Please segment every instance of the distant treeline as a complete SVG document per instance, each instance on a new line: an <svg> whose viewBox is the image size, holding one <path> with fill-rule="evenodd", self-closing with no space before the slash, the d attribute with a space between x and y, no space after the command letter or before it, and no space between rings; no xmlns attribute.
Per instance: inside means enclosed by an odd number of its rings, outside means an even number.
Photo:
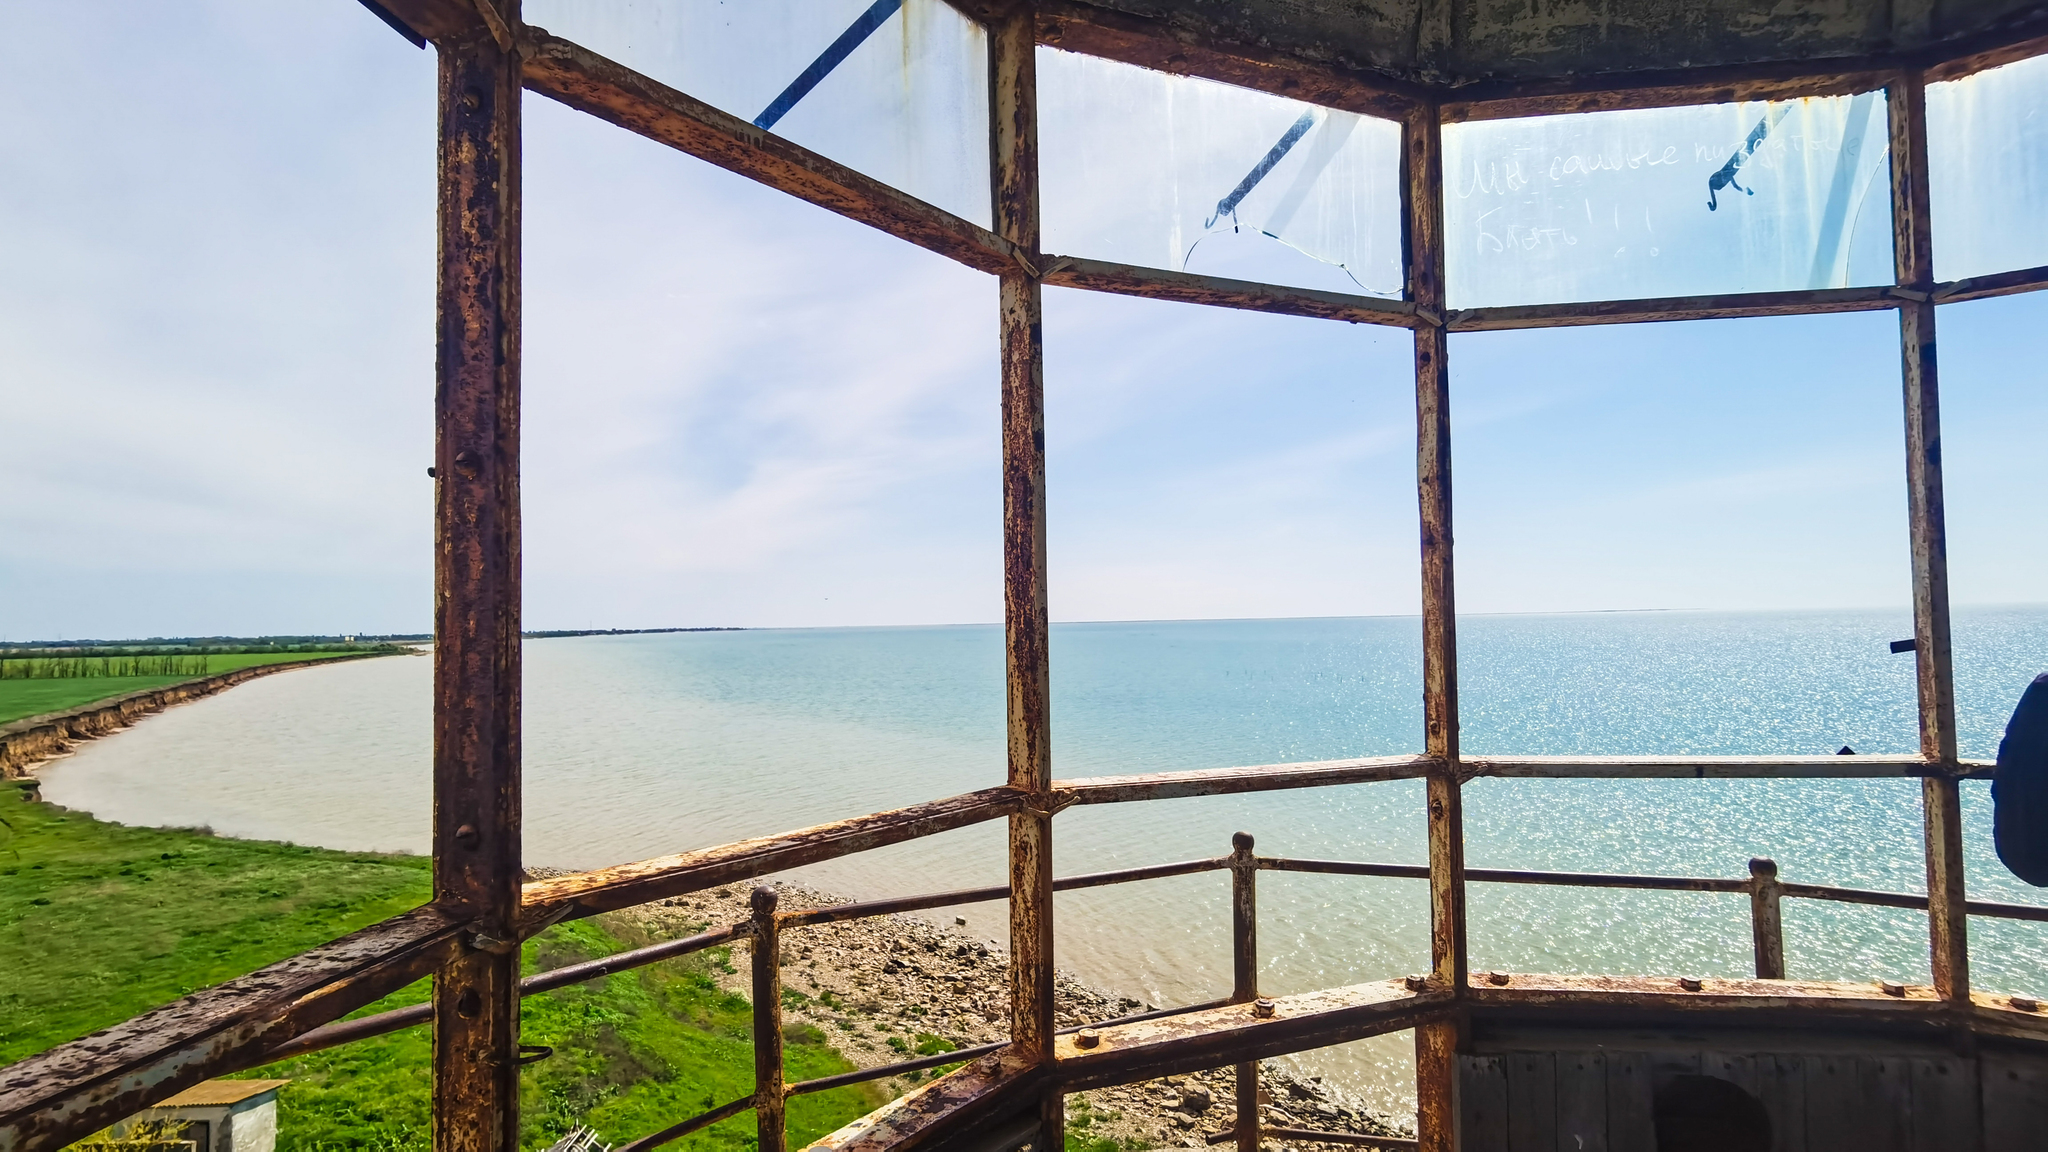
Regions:
<svg viewBox="0 0 2048 1152"><path fill-rule="evenodd" d="M747 630L740 627L675 627L673 628L620 629L559 630L529 631L522 634L526 638L551 638L678 633L713 632Z"/></svg>
<svg viewBox="0 0 2048 1152"><path fill-rule="evenodd" d="M26 657L65 658L202 657L213 655L284 654L341 652L360 653L396 653L406 651L406 645L385 642L366 642L359 638L355 643L339 640L285 644L254 643L200 644L153 643L149 644L81 645L28 644L16 647L0 648L0 661ZM137 673L151 676L160 673Z"/></svg>
<svg viewBox="0 0 2048 1152"><path fill-rule="evenodd" d="M0 645L0 655L60 651L66 654L121 654L250 653L352 650L387 647L394 642L427 642L433 639L431 634L346 635L163 637L120 640L86 639L23 641Z"/></svg>
<svg viewBox="0 0 2048 1152"><path fill-rule="evenodd" d="M203 655L0 658L0 680L26 680L156 676L204 676L208 671L208 658Z"/></svg>

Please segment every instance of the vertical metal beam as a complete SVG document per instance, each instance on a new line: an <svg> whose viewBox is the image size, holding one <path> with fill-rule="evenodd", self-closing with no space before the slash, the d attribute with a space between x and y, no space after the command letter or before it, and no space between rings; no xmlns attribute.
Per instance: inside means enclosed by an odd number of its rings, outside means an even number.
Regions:
<svg viewBox="0 0 2048 1152"><path fill-rule="evenodd" d="M439 970L434 981L433 1144L441 1152L512 1152L518 1148L518 937L513 924L521 893L521 801L520 789L521 587L518 430L520 365L520 78L518 61L482 29L439 44L439 274L437 364L434 836L436 901L475 917L478 926L463 953ZM517 0L499 0L509 20L518 20Z"/></svg>
<svg viewBox="0 0 2048 1152"><path fill-rule="evenodd" d="M1033 809L1009 817L1011 952L1011 1036L1015 1052L1028 1058L1051 1061L1054 1013L1051 765L1041 286L1034 270L1041 265L1035 69L1036 21L1034 4L1020 1L989 24L991 168L994 231L1018 247L1027 265L999 276L999 306L1004 512L1004 576L1009 784L1036 797ZM1054 1152L1064 1146L1063 1103L1055 1092L1041 1102L1037 1148Z"/></svg>
<svg viewBox="0 0 2048 1152"><path fill-rule="evenodd" d="M1921 754L1932 763L1952 767L1957 759L1941 451L1932 247L1924 76L1911 71L1890 86L1888 98L1896 282L1906 298L1900 308L1909 524ZM1959 787L1951 774L1923 778L1923 809L1933 981L1940 997L1967 1003L1969 986L1967 926Z"/></svg>
<svg viewBox="0 0 2048 1152"><path fill-rule="evenodd" d="M755 1066L755 1086L753 1105L757 1121L757 1152L786 1152L784 1071L783 1067L779 924L777 918L778 893L766 885L756 888L751 896L753 943L751 962L753 1035Z"/></svg>
<svg viewBox="0 0 2048 1152"><path fill-rule="evenodd" d="M1419 110L1404 122L1405 200L1409 295L1425 322L1414 329L1417 407L1425 739L1427 752L1441 764L1427 779L1428 847L1430 864L1432 981L1463 997L1467 980L1466 896L1459 761L1456 639L1452 545L1450 405L1445 314L1440 114L1434 107ZM1455 1079L1459 1024L1455 1019L1417 1029L1418 1126L1424 1152L1448 1152L1455 1147Z"/></svg>

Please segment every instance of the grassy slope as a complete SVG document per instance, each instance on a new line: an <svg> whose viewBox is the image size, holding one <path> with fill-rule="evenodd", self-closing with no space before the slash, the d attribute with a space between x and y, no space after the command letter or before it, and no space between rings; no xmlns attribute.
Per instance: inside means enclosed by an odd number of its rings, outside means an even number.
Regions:
<svg viewBox="0 0 2048 1152"><path fill-rule="evenodd" d="M412 906L428 894L428 864L423 859L342 853L107 824L0 792L0 906L10 918L0 924L0 1066ZM557 1051L523 1073L527 1145L541 1148L576 1122L590 1123L615 1144L748 1092L752 1066L748 1004L715 988L712 968L729 963L721 951L678 960L528 999L523 1012L523 1039ZM418 1028L249 1072L295 1080L280 1096L283 1150L426 1148L428 1030ZM642 942L630 924L585 921L556 927L525 947L528 971L610 953ZM877 1089L862 1087L800 1097L790 1107L791 1139L809 1142L880 1103ZM791 1036L786 1062L792 1080L830 1074L850 1067L815 1034ZM743 1115L676 1146L735 1150L752 1144L752 1117ZM418 1001L428 993L424 981L365 1011Z"/></svg>
<svg viewBox="0 0 2048 1152"><path fill-rule="evenodd" d="M139 676L135 677L89 677L70 679L0 679L0 725L29 716L67 709L129 693L165 686L197 678L192 676ZM345 653L245 654L215 654L207 657L210 675L259 664L328 659Z"/></svg>

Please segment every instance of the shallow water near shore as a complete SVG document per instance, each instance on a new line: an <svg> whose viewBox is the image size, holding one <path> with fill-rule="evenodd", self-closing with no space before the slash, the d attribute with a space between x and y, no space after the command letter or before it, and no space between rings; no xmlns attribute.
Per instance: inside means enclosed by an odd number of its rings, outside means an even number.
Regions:
<svg viewBox="0 0 2048 1152"><path fill-rule="evenodd" d="M724 632L537 640L525 644L525 857L535 864L583 868L721 843L988 786L1004 779L1000 628L965 626ZM1912 634L1905 611L1474 616L1460 621L1463 748L1470 754L1783 754L1915 750L1913 656L1889 654L1886 642ZM1412 618L1058 624L1053 634L1055 774L1061 778L1413 752L1421 747L1419 623ZM167 712L41 770L47 799L123 823L208 826L220 833L350 849L427 850L431 660L400 657L295 671ZM1478 781L1465 790L1470 866L1744 877L1750 856L1773 856L1787 880L1924 891L1917 781ZM1409 782L1066 810L1055 823L1056 871L1067 874L1224 854L1234 830L1253 832L1264 855L1424 863L1422 786ZM1470 936L1477 969L1746 976L1752 960L1744 896L1474 885ZM1229 990L1227 878L1210 874L1061 895L1057 909L1059 963L1092 984L1162 1005L1210 999ZM1425 970L1428 964L1426 887L1421 882L1264 873L1258 891L1262 990L1279 994ZM2048 666L2048 607L1957 609L1954 629L1962 754L1989 758L2024 684ZM1923 915L1788 900L1787 958L1794 977L1928 980ZM793 872L805 885L866 898L1003 882L1002 825L993 823ZM1989 990L2048 993L2048 926L1973 919L1973 984ZM1406 1034L1299 1058L1391 1111L1413 1110ZM1975 899L2048 903L2001 868L1991 849L1988 785L1964 783L1969 891ZM970 932L1001 939L1005 910L992 903L960 909Z"/></svg>

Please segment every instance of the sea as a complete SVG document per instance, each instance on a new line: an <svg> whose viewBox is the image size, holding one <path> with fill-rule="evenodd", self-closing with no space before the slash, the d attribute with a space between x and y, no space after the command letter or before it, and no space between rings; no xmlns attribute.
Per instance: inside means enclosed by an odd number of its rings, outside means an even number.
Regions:
<svg viewBox="0 0 2048 1152"><path fill-rule="evenodd" d="M726 631L537 639L524 644L524 854L528 864L580 869L725 843L999 784L1005 776L1001 627L993 625ZM1903 754L1916 750L1914 658L1888 649L1913 631L1906 610L1475 615L1459 620L1462 748L1469 754ZM1052 627L1054 769L1063 778L1410 753L1422 748L1419 620L1412 617L1064 623ZM291 671L161 714L42 769L46 798L106 819L356 850L429 849L431 659L411 655ZM1753 855L1775 858L1786 880L1923 893L1920 787L1915 780L1479 780L1465 788L1469 866L1742 878ZM1423 785L1405 782L1067 809L1055 819L1055 869L1061 875L1223 855L1234 831L1252 832L1262 854L1416 864L1426 862ZM1469 927L1474 970L1741 976L1752 971L1746 896L1474 884ZM1230 990L1228 878L1215 873L1061 894L1055 919L1058 962L1088 983L1162 1007L1216 998ZM1258 891L1261 990L1278 995L1422 971L1429 965L1425 882L1265 872ZM1991 758L2022 689L2048 666L2048 606L1957 608L1953 623L1959 734L1965 757ZM1923 914L1788 899L1785 932L1789 974L1815 979L1929 981ZM788 873L787 880L865 899L1004 882L1002 823L995 822ZM1291 1058L1384 1109L1412 1111L1412 1037L1401 1033ZM1986 990L2048 994L2048 924L1972 919L1973 984ZM1971 898L2048 905L1995 859L1988 783L1964 782L1967 877ZM999 902L932 914L965 935L1001 942L1007 914Z"/></svg>

